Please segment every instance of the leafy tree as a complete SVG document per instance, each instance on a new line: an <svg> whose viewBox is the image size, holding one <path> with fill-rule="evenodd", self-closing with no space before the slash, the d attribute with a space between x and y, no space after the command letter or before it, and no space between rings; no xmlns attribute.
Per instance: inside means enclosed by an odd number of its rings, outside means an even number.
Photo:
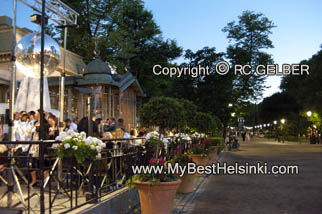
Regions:
<svg viewBox="0 0 322 214"><path fill-rule="evenodd" d="M161 134L164 134L166 128L171 129L181 127L184 122L184 118L185 116L183 107L176 99L167 97L152 97L148 102L143 105L139 112L140 120L141 125L146 126L158 126L160 135L159 139L161 138ZM158 142L156 153L156 157L158 157L160 145L159 146L160 142Z"/></svg>
<svg viewBox="0 0 322 214"><path fill-rule="evenodd" d="M322 50L314 55L308 60L303 60L300 64L306 64L310 66L310 75L292 75L284 76L281 83L280 87L282 90L295 97L298 103L300 103L303 108L309 110L313 110L318 113L322 115L322 101L321 103L322 95L321 83L322 81L322 72L321 74L322 66Z"/></svg>
<svg viewBox="0 0 322 214"><path fill-rule="evenodd" d="M196 66L200 65L203 67L209 67L209 75L203 76L189 80L185 79L186 80L182 82L178 81L176 85L179 89L183 82L182 92L176 93L182 96L188 96L192 100L198 105L198 110L202 112L208 112L215 116L220 120L223 125L224 131L223 129L224 134L229 121L232 109L227 105L234 102L232 94L232 85L234 76L231 72L226 75L222 76L216 73L215 70L216 63L223 59L224 54L220 52L218 54L215 48L204 47L204 48L195 52L188 50L186 51L185 58L188 59L188 64L192 66Z"/></svg>
<svg viewBox="0 0 322 214"><path fill-rule="evenodd" d="M227 24L227 26L223 28L223 32L227 33L227 37L232 44L228 46L226 54L232 65L245 65L247 64L252 66L251 73L250 75L242 75L238 74L234 82L235 96L240 100L246 100L250 99L255 100L262 95L263 91L265 88L264 84L265 82L266 76L262 75L257 75L255 71L256 66L262 64L264 65L274 63L271 55L263 51L263 49L273 48L272 42L269 38L271 31L275 26L272 21L271 21L261 13L255 13L251 11L244 11L242 15L238 17L239 19L238 24L234 21Z"/></svg>
<svg viewBox="0 0 322 214"><path fill-rule="evenodd" d="M184 111L184 120L183 118L184 124L184 131L188 126L188 128L191 127L194 121L194 118L196 114L197 110L197 106L193 104L194 103L190 101L185 99L182 99L178 100L183 107Z"/></svg>
<svg viewBox="0 0 322 214"><path fill-rule="evenodd" d="M298 115L300 110L300 106L297 103L294 97L291 96L286 93L276 93L271 96L264 99L260 105L259 113L260 119L261 117L262 122L267 123L271 122L275 120L280 120L281 118L285 118L289 116L292 112Z"/></svg>
<svg viewBox="0 0 322 214"><path fill-rule="evenodd" d="M208 133L212 132L213 124L213 118L210 114L202 112L196 112L193 123L192 122L193 127L197 132L204 133Z"/></svg>
<svg viewBox="0 0 322 214"><path fill-rule="evenodd" d="M205 68L208 66L212 71L215 64L224 54L222 53L217 53L214 47L210 48L205 46L203 49L194 52L189 49L185 51L184 59L188 61L183 63L179 66L184 67L197 67L199 66ZM174 82L175 88L174 86L173 90L174 97L187 99L192 100L196 104L200 101L197 99L200 94L198 90L198 84L206 77L203 75L199 75L201 76L194 77L190 75L184 75L178 78L174 78Z"/></svg>
<svg viewBox="0 0 322 214"><path fill-rule="evenodd" d="M153 19L152 13L144 8L144 4L142 0L111 0L107 1L103 0L66 0L66 3L70 4L72 8L79 12L78 27L68 29L68 49L75 52L84 57L84 61L88 62L92 60L94 56L94 50L98 49L102 59L114 65L118 68L118 72L122 74L126 70L132 72L138 79L148 96L159 96L169 94L169 91L163 90L171 87L172 83L171 79L160 76L155 76L152 72L153 65L158 64L164 66L168 66L170 62L182 54L182 50L174 40L163 40L161 31Z"/></svg>

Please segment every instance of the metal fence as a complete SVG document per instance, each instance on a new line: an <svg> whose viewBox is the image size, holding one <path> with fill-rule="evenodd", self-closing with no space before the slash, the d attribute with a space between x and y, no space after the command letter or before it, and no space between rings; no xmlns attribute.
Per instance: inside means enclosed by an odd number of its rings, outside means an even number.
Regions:
<svg viewBox="0 0 322 214"><path fill-rule="evenodd" d="M58 158L55 152L50 146L54 143L60 143L53 141L11 142L0 142L0 144L5 145L10 148L18 144L28 144L29 148L33 145L39 145L39 157L32 157L30 154L10 149L5 153L0 156L0 164L4 170L0 175L0 213L7 207L28 213L66 213L91 203L97 203L105 196L125 186L125 182L132 174L131 165L143 165L147 164L151 155L146 150L144 146L145 138L135 138L131 139L103 139L107 146L101 153L103 158L93 161L86 161L80 165L74 158ZM170 160L173 156L173 152L178 144L173 138L169 138L169 142L163 150L163 156ZM31 173L36 173L38 185L31 187ZM189 150L190 146L190 142L181 145L181 152L185 152Z"/></svg>

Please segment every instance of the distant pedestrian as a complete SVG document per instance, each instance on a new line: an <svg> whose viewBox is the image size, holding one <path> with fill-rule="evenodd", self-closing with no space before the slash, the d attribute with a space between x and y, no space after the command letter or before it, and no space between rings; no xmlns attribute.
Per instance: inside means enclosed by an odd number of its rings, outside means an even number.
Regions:
<svg viewBox="0 0 322 214"><path fill-rule="evenodd" d="M246 132L242 132L242 136L243 142L245 142L246 134Z"/></svg>
<svg viewBox="0 0 322 214"><path fill-rule="evenodd" d="M246 131L245 137L246 143L248 143L250 139L250 134L247 132Z"/></svg>

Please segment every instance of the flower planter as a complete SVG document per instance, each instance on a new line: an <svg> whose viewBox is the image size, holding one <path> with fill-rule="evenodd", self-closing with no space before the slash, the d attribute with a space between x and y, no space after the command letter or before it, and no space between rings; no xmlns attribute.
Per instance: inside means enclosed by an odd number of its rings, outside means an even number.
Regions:
<svg viewBox="0 0 322 214"><path fill-rule="evenodd" d="M217 160L217 157L219 146L212 146L211 149L212 147L212 152L211 150L208 154L208 160L210 164L215 160Z"/></svg>
<svg viewBox="0 0 322 214"><path fill-rule="evenodd" d="M72 157L66 157L62 158L62 164L64 168L71 168L78 165L77 160L76 162L76 158Z"/></svg>
<svg viewBox="0 0 322 214"><path fill-rule="evenodd" d="M196 177L193 175L189 174L185 174L181 177L178 176L181 180L182 181L178 188L177 193L184 194L190 193L194 191L194 185Z"/></svg>
<svg viewBox="0 0 322 214"><path fill-rule="evenodd" d="M189 155L189 156L192 160L194 162L198 165L206 166L208 161L208 157L203 157L200 155ZM196 173L195 176L203 176L200 174Z"/></svg>
<svg viewBox="0 0 322 214"><path fill-rule="evenodd" d="M136 186L137 186L139 194L141 209L141 214L171 214L173 207L173 201L175 197L176 192L181 182L180 178L179 180L171 182L162 182L152 185L148 182L133 181Z"/></svg>

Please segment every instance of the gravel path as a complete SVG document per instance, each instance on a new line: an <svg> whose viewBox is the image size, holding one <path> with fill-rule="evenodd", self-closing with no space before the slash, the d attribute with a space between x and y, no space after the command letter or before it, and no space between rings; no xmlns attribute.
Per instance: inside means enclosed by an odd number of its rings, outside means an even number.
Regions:
<svg viewBox="0 0 322 214"><path fill-rule="evenodd" d="M217 214L221 213L226 214L232 213L237 214L295 214L299 213L308 214L322 213L322 145L298 144L291 143L281 144L270 142L257 142L241 145L241 151L233 152L225 152L221 162L235 163L233 162L243 163L247 162L251 163L262 162L267 162L270 166L271 164L288 165L299 165L299 175L213 175L209 177L209 181L207 187L194 201L194 209L192 213L199 214Z"/></svg>

